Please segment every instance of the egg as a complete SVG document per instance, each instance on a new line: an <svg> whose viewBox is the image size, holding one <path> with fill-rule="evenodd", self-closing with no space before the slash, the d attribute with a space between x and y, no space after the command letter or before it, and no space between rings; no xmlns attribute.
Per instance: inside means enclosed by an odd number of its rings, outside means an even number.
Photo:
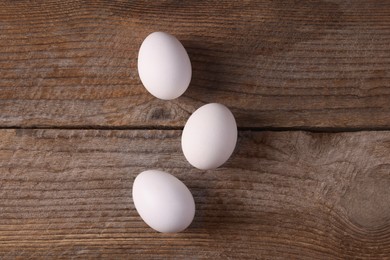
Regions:
<svg viewBox="0 0 390 260"><path fill-rule="evenodd" d="M177 98L183 94L190 84L192 73L191 63L188 55L185 49L178 39L168 33L162 32L154 32L147 36L141 45L138 56L138 70L139 76L145 88L154 96L160 99L169 100Z"/></svg>
<svg viewBox="0 0 390 260"><path fill-rule="evenodd" d="M191 193L184 183L169 173L157 170L148 170L139 174L134 180L132 194L135 207L137 211L146 224L157 231L165 233L180 232L187 228L191 223L195 214L195 203Z"/></svg>
<svg viewBox="0 0 390 260"><path fill-rule="evenodd" d="M220 166L226 162L232 154L235 148L237 140L237 127L235 119L230 110L224 105L216 103L211 103L198 108L189 118L184 127L181 140L182 148L185 157L190 164L199 169L205 170L214 169Z"/></svg>

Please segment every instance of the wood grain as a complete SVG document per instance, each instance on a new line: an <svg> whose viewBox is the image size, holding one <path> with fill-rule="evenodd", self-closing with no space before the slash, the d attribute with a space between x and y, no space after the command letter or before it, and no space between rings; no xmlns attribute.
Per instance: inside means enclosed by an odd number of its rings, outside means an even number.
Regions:
<svg viewBox="0 0 390 260"><path fill-rule="evenodd" d="M203 104L211 102L222 102L232 109L240 127L259 128L359 128L382 129L390 127L390 55L390 2L386 0L362 1L323 1L319 0L301 1L264 0L260 1L61 1L4 1L0 2L0 125L8 127L120 127L124 128L161 127L182 127L191 112ZM180 39L188 51L193 64L193 79L189 89L182 98L168 102L156 100L144 90L137 75L136 62L138 48L147 34L160 30L170 32Z"/></svg>
<svg viewBox="0 0 390 260"><path fill-rule="evenodd" d="M257 258L282 259L384 259L390 255L390 193L389 188L390 132L367 132L326 134L301 132L240 132L237 148L233 156L224 167L214 171L202 171L192 168L185 160L180 149L180 131L166 130L128 130L124 131L98 130L20 130L0 130L0 254L1 258L121 258L163 258L252 259ZM174 174L190 188L195 198L197 210L194 222L186 232L175 234L162 234L154 232L144 224L135 211L131 196L132 183L137 173L150 168L162 169Z"/></svg>

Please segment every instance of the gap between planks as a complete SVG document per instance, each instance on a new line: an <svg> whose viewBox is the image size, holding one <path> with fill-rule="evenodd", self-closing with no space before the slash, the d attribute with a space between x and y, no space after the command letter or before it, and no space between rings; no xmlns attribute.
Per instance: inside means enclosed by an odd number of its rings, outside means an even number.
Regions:
<svg viewBox="0 0 390 260"><path fill-rule="evenodd" d="M257 132L266 131L277 132L300 131L316 133L339 133L352 132L383 131L390 131L390 127L345 127L347 128L339 127L314 127L309 126L305 127L238 127L238 131L250 131ZM89 125L85 126L21 126L0 126L0 130L7 129L26 129L35 130L44 129L51 130L49 129L58 130L123 130L183 130L184 126L167 126L161 125L151 126L147 125L143 126L98 126Z"/></svg>

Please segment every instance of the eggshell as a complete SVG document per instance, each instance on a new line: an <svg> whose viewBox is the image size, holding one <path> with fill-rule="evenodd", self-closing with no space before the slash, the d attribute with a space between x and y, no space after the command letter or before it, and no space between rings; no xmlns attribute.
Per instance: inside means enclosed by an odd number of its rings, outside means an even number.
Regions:
<svg viewBox="0 0 390 260"><path fill-rule="evenodd" d="M188 87L191 81L192 71L191 63L188 55L185 49L178 39L168 33L160 32L154 32L147 36L141 45L138 56L138 71L140 79L147 90L156 97L165 100L169 100L174 99L182 95Z"/></svg>
<svg viewBox="0 0 390 260"><path fill-rule="evenodd" d="M224 105L216 103L212 103L203 106L198 109L191 115L186 124L183 131L181 140L182 144L182 149L185 156L189 163L195 167L203 170L214 169L220 166L228 160L235 148L237 140L237 127L235 119L230 110Z"/></svg>
<svg viewBox="0 0 390 260"><path fill-rule="evenodd" d="M188 188L179 179L168 173L157 170L148 170L139 174L136 178L133 184L133 200L137 211L146 224L157 231L167 233L184 231L191 223L195 214L195 203L192 195Z"/></svg>

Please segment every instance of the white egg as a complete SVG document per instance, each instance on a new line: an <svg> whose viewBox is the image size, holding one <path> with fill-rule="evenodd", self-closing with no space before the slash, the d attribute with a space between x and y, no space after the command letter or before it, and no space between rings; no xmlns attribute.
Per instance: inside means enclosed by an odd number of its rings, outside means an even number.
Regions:
<svg viewBox="0 0 390 260"><path fill-rule="evenodd" d="M216 103L212 103L203 106L198 109L191 115L186 124L183 131L181 140L183 153L190 164L199 169L205 170L217 168L227 161L233 152L235 148L237 140L237 127L235 119L230 110L224 105Z"/></svg>
<svg viewBox="0 0 390 260"><path fill-rule="evenodd" d="M140 79L147 90L156 97L165 100L169 100L174 99L182 95L188 87L191 81L192 71L191 63L188 55L185 49L178 39L168 33L160 32L154 32L147 36L141 45L138 56L138 71Z"/></svg>
<svg viewBox="0 0 390 260"><path fill-rule="evenodd" d="M163 171L153 170L148 170L139 174L136 178L133 184L133 192L132 190L134 204L137 211L146 224L157 231L167 233L184 231L191 223L195 214L195 203L192 195L188 188L178 179L172 175Z"/></svg>

